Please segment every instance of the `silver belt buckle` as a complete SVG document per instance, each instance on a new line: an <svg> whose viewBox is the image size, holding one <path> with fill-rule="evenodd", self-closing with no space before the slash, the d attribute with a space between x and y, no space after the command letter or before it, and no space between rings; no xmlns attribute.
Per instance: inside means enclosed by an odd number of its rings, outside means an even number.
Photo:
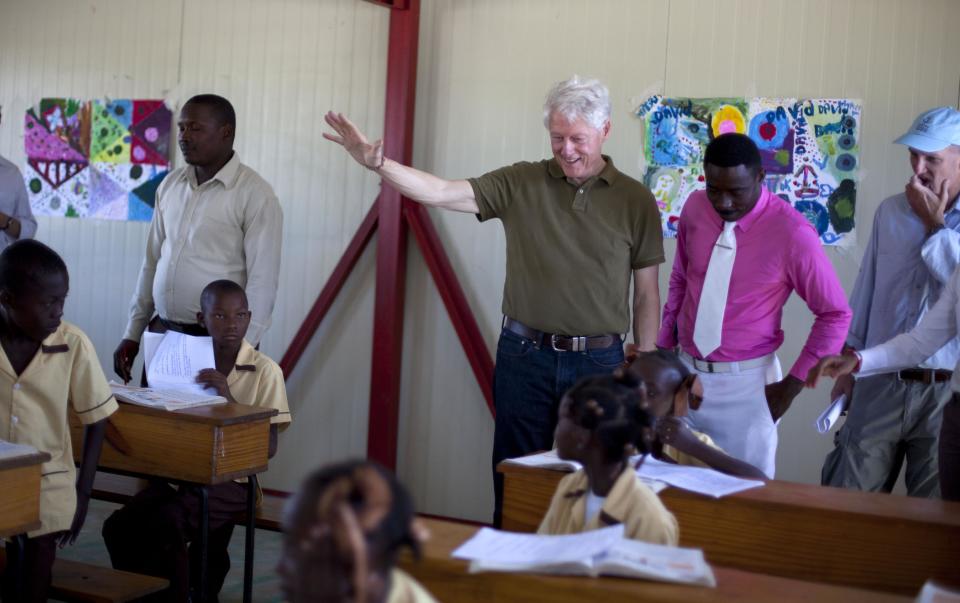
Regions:
<svg viewBox="0 0 960 603"><path fill-rule="evenodd" d="M554 351L567 351L562 348L558 348L557 345L558 334L551 334L550 339L551 346Z"/></svg>

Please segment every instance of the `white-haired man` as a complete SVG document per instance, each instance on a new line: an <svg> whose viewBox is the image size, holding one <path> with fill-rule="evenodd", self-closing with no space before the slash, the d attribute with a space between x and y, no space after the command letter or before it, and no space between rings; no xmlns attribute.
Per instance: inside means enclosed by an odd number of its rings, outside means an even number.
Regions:
<svg viewBox="0 0 960 603"><path fill-rule="evenodd" d="M494 390L496 412L493 462L551 447L561 395L581 377L613 370L624 361L621 333L631 328L630 277L634 279L632 331L637 349L653 350L659 313L658 266L664 259L659 213L653 195L640 183L617 170L601 149L610 132L610 104L608 90L601 82L574 77L552 88L544 105L544 123L550 135L553 158L536 162L520 162L468 180L448 180L402 165L383 156L381 140L371 144L343 114L327 113L326 120L336 133L323 136L344 146L357 162L374 171L405 196L429 206L476 214L480 221L498 217L504 225L507 244L507 261L503 303L503 326L498 346ZM499 526L502 483L494 470L496 508L493 522Z"/></svg>
<svg viewBox="0 0 960 603"><path fill-rule="evenodd" d="M809 383L814 385L821 373L839 377L831 394L846 393L851 402L845 424L836 435L836 449L829 454L823 466L822 482L826 485L890 492L906 459L905 483L909 495L960 500L960 373L956 372L960 358L957 323L960 245L960 112L951 107L939 107L919 114L908 132L894 142L908 146L913 174L902 193L884 200L876 212L873 229L850 302L854 313L843 356L826 357L810 371ZM849 374L856 368L860 371L855 387ZM858 367L858 353L863 363Z"/></svg>

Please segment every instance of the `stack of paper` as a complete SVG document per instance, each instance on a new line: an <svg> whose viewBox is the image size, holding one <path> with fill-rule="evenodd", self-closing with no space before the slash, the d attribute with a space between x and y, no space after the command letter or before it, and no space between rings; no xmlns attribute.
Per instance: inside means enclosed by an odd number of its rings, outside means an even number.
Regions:
<svg viewBox="0 0 960 603"><path fill-rule="evenodd" d="M188 391L170 390L161 390L128 386L112 382L110 386L115 398L128 403L173 411L202 406L227 403L226 399L220 396Z"/></svg>
<svg viewBox="0 0 960 603"><path fill-rule="evenodd" d="M764 486L764 482L759 480L749 480L728 475L712 469L674 464L657 460L648 455L637 471L640 478L647 478L664 482L671 486L717 498L745 490Z"/></svg>
<svg viewBox="0 0 960 603"><path fill-rule="evenodd" d="M715 578L701 551L646 543L624 538L622 524L606 528L574 534L557 536L510 533L484 528L453 552L453 557L471 561L470 572L490 571L523 572L594 576L606 575L710 586L715 586Z"/></svg>

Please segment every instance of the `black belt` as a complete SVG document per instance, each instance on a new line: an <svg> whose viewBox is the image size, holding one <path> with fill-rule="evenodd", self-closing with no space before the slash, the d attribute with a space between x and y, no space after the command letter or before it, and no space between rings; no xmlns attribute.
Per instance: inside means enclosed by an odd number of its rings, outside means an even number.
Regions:
<svg viewBox="0 0 960 603"><path fill-rule="evenodd" d="M168 331L173 331L193 336L208 336L209 334L206 328L196 323L181 323L165 319L159 316L154 318Z"/></svg>
<svg viewBox="0 0 960 603"><path fill-rule="evenodd" d="M505 316L502 327L522 337L532 340L537 347L550 347L556 351L581 351L608 348L615 344L621 344L620 336L615 334L587 336L575 336L547 333L529 327L520 322Z"/></svg>
<svg viewBox="0 0 960 603"><path fill-rule="evenodd" d="M926 384L949 381L952 379L952 371L943 369L918 369L906 369L898 371L897 375L900 380L907 381L914 381Z"/></svg>

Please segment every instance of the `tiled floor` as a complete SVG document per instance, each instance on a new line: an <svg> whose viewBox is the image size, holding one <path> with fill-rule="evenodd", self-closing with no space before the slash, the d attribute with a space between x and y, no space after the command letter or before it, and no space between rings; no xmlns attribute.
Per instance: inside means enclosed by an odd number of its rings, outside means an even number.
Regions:
<svg viewBox="0 0 960 603"><path fill-rule="evenodd" d="M255 559L253 585L253 601L257 603L282 602L278 578L273 570L279 557L282 543L280 534L263 530L256 530ZM100 534L102 523L118 505L99 501L91 501L88 516L82 532L76 544L59 551L58 555L64 558L99 565L110 566L109 557ZM244 529L239 527L235 530L230 546L230 552L232 567L219 597L220 603L242 602L244 543L245 538Z"/></svg>

